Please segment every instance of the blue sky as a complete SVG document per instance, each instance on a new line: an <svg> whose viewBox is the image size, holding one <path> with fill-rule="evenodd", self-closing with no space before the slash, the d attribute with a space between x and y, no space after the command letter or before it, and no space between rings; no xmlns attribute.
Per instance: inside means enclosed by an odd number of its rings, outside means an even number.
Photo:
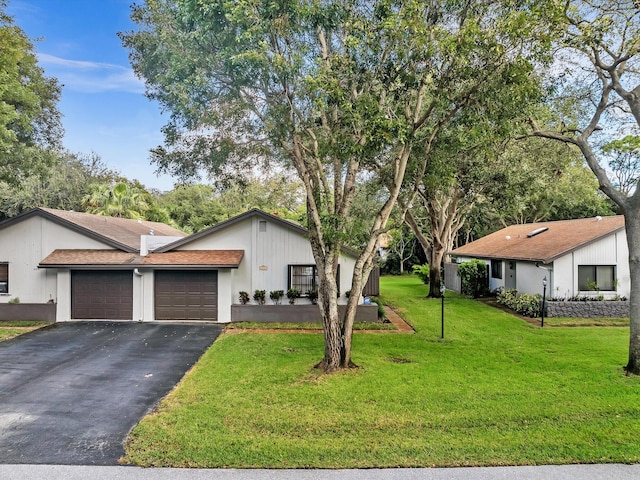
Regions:
<svg viewBox="0 0 640 480"><path fill-rule="evenodd" d="M15 23L32 39L41 66L48 76L56 77L64 87L61 100L58 106L62 114L65 131L64 147L73 152L96 152L109 166L131 179L137 179L150 188L170 191L174 181L168 176L156 176L156 167L150 163L148 150L162 143L163 139L160 129L166 122L167 117L161 114L159 105L148 100L144 95L144 84L135 77L128 61L128 52L122 46L116 32L131 30L134 26L129 17L131 0L9 0L7 12L14 18Z"/></svg>

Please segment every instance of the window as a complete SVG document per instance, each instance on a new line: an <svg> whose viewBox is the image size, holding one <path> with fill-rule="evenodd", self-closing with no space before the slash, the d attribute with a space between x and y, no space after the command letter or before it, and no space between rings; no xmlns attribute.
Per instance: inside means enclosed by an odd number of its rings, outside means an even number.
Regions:
<svg viewBox="0 0 640 480"><path fill-rule="evenodd" d="M615 291L615 266L610 265L606 266L584 265L580 265L578 268L578 289L582 291Z"/></svg>
<svg viewBox="0 0 640 480"><path fill-rule="evenodd" d="M264 220L260 220L259 223L259 232L266 232L267 230L267 222Z"/></svg>
<svg viewBox="0 0 640 480"><path fill-rule="evenodd" d="M317 269L315 265L289 265L288 282L288 289L295 288L304 296L309 291L317 290L319 281ZM337 274L336 278L338 290L340 290L340 265L338 265Z"/></svg>
<svg viewBox="0 0 640 480"><path fill-rule="evenodd" d="M9 292L8 287L8 263L0 263L0 293L7 293Z"/></svg>
<svg viewBox="0 0 640 480"><path fill-rule="evenodd" d="M295 288L304 296L308 291L317 290L318 279L317 274L317 270L315 265L289 265L289 289Z"/></svg>
<svg viewBox="0 0 640 480"><path fill-rule="evenodd" d="M491 277L497 279L502 279L503 277L502 271L503 271L502 265L502 261L500 260L491 260Z"/></svg>

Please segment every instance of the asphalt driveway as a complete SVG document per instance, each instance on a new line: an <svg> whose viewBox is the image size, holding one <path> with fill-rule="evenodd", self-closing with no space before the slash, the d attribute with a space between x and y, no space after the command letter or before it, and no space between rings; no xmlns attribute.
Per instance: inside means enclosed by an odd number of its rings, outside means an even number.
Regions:
<svg viewBox="0 0 640 480"><path fill-rule="evenodd" d="M73 322L58 324L0 343L0 464L116 465L124 451L123 442L130 429L164 396L168 393L220 334L223 326L212 324L179 324L100 322Z"/></svg>

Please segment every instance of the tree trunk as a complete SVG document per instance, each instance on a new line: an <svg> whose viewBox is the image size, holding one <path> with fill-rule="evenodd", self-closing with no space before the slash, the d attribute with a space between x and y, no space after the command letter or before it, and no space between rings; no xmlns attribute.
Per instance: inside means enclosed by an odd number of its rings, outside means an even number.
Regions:
<svg viewBox="0 0 640 480"><path fill-rule="evenodd" d="M628 374L640 375L640 219L637 208L630 208L629 211L625 211L625 226L629 251L630 287L630 294L629 299L630 305L630 332L629 355L628 363L625 369Z"/></svg>
<svg viewBox="0 0 640 480"><path fill-rule="evenodd" d="M329 262L322 265L317 265L319 278L318 295L318 303L321 313L321 317L323 325L324 341L324 358L315 366L327 372L331 372L341 368L343 363L344 349L344 339L342 335L342 330L337 301L337 289L336 274L337 268L334 268Z"/></svg>
<svg viewBox="0 0 640 480"><path fill-rule="evenodd" d="M442 261L445 253L444 249L437 249L435 247L431 250L432 254L430 262L430 281L429 298L441 298L440 288L441 284L441 271Z"/></svg>

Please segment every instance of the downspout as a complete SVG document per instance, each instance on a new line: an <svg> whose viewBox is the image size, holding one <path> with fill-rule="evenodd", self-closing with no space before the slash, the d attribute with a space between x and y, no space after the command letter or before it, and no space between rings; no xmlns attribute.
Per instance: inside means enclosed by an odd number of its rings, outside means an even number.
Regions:
<svg viewBox="0 0 640 480"><path fill-rule="evenodd" d="M140 286L141 290L140 294L141 302L141 312L140 317L138 321L143 323L144 319L144 277L142 273L141 272L140 273L138 268L135 268L133 272L136 276L140 278Z"/></svg>
<svg viewBox="0 0 640 480"><path fill-rule="evenodd" d="M535 263L536 268L539 268L549 272L549 292L550 294L553 292L554 284L555 284L553 272L554 271L553 267L546 267L539 264L539 262Z"/></svg>
<svg viewBox="0 0 640 480"><path fill-rule="evenodd" d="M140 303L141 310L140 317L138 321L143 323L144 319L144 281L144 277L138 268L134 268L134 274L140 278L140 291L141 305ZM149 253L148 249L147 236L142 234L140 237L140 253L139 251L141 257L146 257ZM151 230L149 234L153 235L153 230Z"/></svg>

